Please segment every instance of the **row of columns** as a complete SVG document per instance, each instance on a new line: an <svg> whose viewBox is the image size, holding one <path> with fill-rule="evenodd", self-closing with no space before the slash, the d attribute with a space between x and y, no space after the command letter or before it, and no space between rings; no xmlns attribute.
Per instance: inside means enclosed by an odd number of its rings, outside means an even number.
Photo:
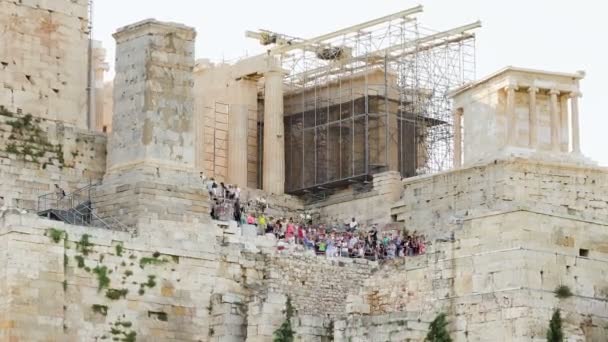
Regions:
<svg viewBox="0 0 608 342"><path fill-rule="evenodd" d="M263 155L259 156L263 161L263 180L262 188L267 192L277 194L284 194L285 175L283 101L283 71L279 68L272 68L264 72L265 86L264 106ZM234 102L231 106L230 124L229 129L228 178L229 182L243 187L247 187L248 165L248 119L249 111L247 95L251 93L249 87L255 86L255 81L241 79L234 84Z"/></svg>
<svg viewBox="0 0 608 342"><path fill-rule="evenodd" d="M568 152L567 144L562 150L561 144L562 136L568 135L567 101L561 101L561 119L560 116L560 103L558 99L560 92L554 88L548 91L550 98L551 146L552 151L559 152L559 151ZM517 141L517 132L516 93L519 89L517 85L511 84L504 88L506 93L507 137L507 145L515 146ZM532 149L538 149L538 134L539 118L537 102L537 95L540 89L536 87L529 87L527 91L529 94L529 138L528 147ZM582 95L577 91L569 92L570 104L570 125L572 132L572 152L577 154L581 152L580 147L580 138L579 109L578 98ZM453 113L454 117L454 167L460 167L462 164L463 142L462 130L463 112L463 108L456 108Z"/></svg>
<svg viewBox="0 0 608 342"><path fill-rule="evenodd" d="M561 93L555 89L551 89L548 93L550 98L549 107L550 111L551 133L551 147L552 151L557 152L561 151L568 152L568 146L562 149L561 144L563 136L568 134L567 105L566 101L561 102L561 110L562 114L560 119L560 103L558 97ZM529 101L529 147L535 150L538 146L538 108L536 99L539 89L535 87L528 87ZM578 92L570 92L569 95L571 101L570 120L570 125L572 132L572 153L580 153L580 137L579 114L578 98L581 94ZM508 104L514 101L515 91L510 92L507 88L507 114L509 118L509 131L513 132L510 136L510 145L514 144L517 130L516 125L516 115L514 105L511 109Z"/></svg>

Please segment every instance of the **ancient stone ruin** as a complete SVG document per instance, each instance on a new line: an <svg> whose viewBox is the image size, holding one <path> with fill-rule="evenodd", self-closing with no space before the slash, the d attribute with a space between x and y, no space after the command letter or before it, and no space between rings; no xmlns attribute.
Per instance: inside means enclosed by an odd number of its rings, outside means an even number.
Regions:
<svg viewBox="0 0 608 342"><path fill-rule="evenodd" d="M89 37L88 0L23 1L0 0L0 217L0 341L292 341L358 341L423 341L431 333L448 333L454 341L545 341L551 318L558 309L567 341L608 341L608 171L581 154L578 104L584 72L564 73L507 67L481 80L474 80L474 32L479 22L441 31L420 31L416 16L423 8L419 6L307 40L269 31L246 32L268 51L229 65L194 59L195 30L182 24L145 20L116 30L116 75L110 83L103 79L107 66L104 49ZM414 233L423 238L427 251L406 256L374 255L333 255L325 250L260 232L262 214L271 222L291 219L317 233L341 234L355 216L355 234L377 229L379 237ZM258 215L258 226L232 219L233 200L219 196L211 181L238 186L244 215Z"/></svg>

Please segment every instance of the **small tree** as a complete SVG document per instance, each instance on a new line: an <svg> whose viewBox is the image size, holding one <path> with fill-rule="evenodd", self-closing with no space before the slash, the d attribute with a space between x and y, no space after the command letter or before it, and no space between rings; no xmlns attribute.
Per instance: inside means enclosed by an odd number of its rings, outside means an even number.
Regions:
<svg viewBox="0 0 608 342"><path fill-rule="evenodd" d="M547 332L547 342L563 342L563 338L562 323L561 319L560 310L556 308L551 319L549 328Z"/></svg>
<svg viewBox="0 0 608 342"><path fill-rule="evenodd" d="M278 329L274 333L273 342L294 342L294 332L291 326L291 319L293 316L294 310L291 301L290 297L287 297L286 308L286 319Z"/></svg>
<svg viewBox="0 0 608 342"><path fill-rule="evenodd" d="M433 342L450 342L452 341L446 328L448 324L445 313L440 313L431 323L429 327L429 331L426 337L426 341Z"/></svg>

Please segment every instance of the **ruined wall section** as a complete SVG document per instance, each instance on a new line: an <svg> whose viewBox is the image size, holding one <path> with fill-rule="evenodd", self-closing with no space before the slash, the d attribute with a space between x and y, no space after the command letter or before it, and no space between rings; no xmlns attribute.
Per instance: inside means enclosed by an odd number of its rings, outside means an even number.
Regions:
<svg viewBox="0 0 608 342"><path fill-rule="evenodd" d="M17 113L30 114L36 117L63 122L81 128L87 128L86 102L87 98L88 9L88 0L19 1L15 0L0 0L0 78L0 104Z"/></svg>
<svg viewBox="0 0 608 342"><path fill-rule="evenodd" d="M16 114L0 107L0 180L0 195L8 206L15 206L26 209L36 209L39 196L54 191L53 184L59 184L67 193L86 185L99 181L105 172L106 138L103 134L95 133L66 124L22 114Z"/></svg>
<svg viewBox="0 0 608 342"><path fill-rule="evenodd" d="M350 260L328 260L323 257L276 254L276 241L271 238L242 236L237 225L218 222L200 224L159 219L148 219L137 236L124 232L68 225L13 211L3 211L0 215L0 287L5 295L0 300L0 336L23 340L94 340L135 337L139 340L268 341L285 319L286 298L291 297L296 311L292 327L303 341L322 341L333 334L332 324L344 313L346 294L360 287L376 268L377 264Z"/></svg>
<svg viewBox="0 0 608 342"><path fill-rule="evenodd" d="M527 211L499 213L467 219L462 228L457 231L454 242L437 244L425 255L386 265L366 281L360 292L350 296L347 308L350 317L336 325L336 341L365 341L371 336L380 340L401 341L405 339L423 340L429 324L439 312L447 313L453 338L457 340L503 340L505 336L515 339L544 338L550 317L556 308L561 309L566 335L573 340L599 341L607 339L608 332L605 328L608 318L606 269L608 265L608 257L606 224L583 221L572 217L551 216ZM573 296L561 299L555 296L554 291L559 285L566 285L572 290ZM580 256L580 249L588 250L587 256Z"/></svg>
<svg viewBox="0 0 608 342"><path fill-rule="evenodd" d="M0 281L3 295L0 304L0 336L20 340L110 340L115 337L130 340L173 340L216 341L222 336L233 336L235 316L245 320L247 314L232 315L231 307L223 304L233 298L247 298L248 291L243 282L244 266L249 267L246 278L253 283L256 279L255 258L253 264L245 264L248 255L240 255L243 246L226 237L231 234L218 226L181 223L179 230L174 229L175 222L159 220L150 221L144 233L134 238L128 233L73 226L16 213L3 213L0 223L0 245L7 247L0 252L0 274L4 275ZM243 331L246 325L237 324ZM220 251L221 242L226 243Z"/></svg>
<svg viewBox="0 0 608 342"><path fill-rule="evenodd" d="M363 226L371 227L372 224L379 224L381 227L392 223L391 214L391 208L400 198L403 191L400 173L394 171L375 174L371 184L355 184L343 189L338 190L332 193L325 198L306 205L307 210L315 212L318 217L322 218L322 223L343 227L345 223L350 222L353 216Z"/></svg>
<svg viewBox="0 0 608 342"><path fill-rule="evenodd" d="M472 215L499 210L523 208L533 208L550 214L573 215L578 218L588 220L608 220L608 174L604 168L536 162L515 159L507 161L498 161L487 165L456 170L439 174L403 180L404 192L401 200L394 205L391 212L399 222L403 222L408 230L422 232L432 240L438 238L449 239L456 223L460 220Z"/></svg>

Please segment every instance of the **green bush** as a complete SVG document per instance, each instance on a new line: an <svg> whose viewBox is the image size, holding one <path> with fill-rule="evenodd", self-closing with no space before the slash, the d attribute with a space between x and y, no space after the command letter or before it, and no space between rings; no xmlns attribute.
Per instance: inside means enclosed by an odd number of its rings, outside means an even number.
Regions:
<svg viewBox="0 0 608 342"><path fill-rule="evenodd" d="M292 305L290 297L287 297L286 308L286 319L279 328L274 332L273 337L273 342L294 342L294 333L293 329L291 325L291 319L294 313L294 309Z"/></svg>
<svg viewBox="0 0 608 342"><path fill-rule="evenodd" d="M429 327L429 331L426 337L426 341L433 342L450 342L452 341L447 330L448 321L447 321L445 313L440 313L431 323Z"/></svg>
<svg viewBox="0 0 608 342"><path fill-rule="evenodd" d="M561 319L560 310L556 308L551 319L549 328L547 332L547 342L562 342L564 339L562 328L562 323Z"/></svg>
<svg viewBox="0 0 608 342"><path fill-rule="evenodd" d="M573 294L568 286L564 285L559 285L554 291L555 294L557 298L563 299L571 297Z"/></svg>

